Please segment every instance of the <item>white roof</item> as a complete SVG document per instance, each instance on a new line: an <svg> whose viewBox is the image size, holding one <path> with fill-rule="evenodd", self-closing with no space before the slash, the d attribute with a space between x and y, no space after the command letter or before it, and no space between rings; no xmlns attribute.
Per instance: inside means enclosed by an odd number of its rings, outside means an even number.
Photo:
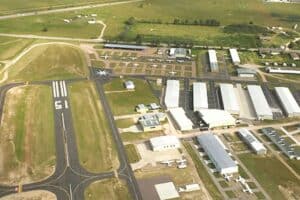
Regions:
<svg viewBox="0 0 300 200"><path fill-rule="evenodd" d="M193 105L194 111L195 111L201 108L208 108L208 104L207 89L206 83L202 82L194 82L193 85Z"/></svg>
<svg viewBox="0 0 300 200"><path fill-rule="evenodd" d="M229 49L232 61L234 62L232 63L240 63L240 59L238 54L237 49Z"/></svg>
<svg viewBox="0 0 300 200"><path fill-rule="evenodd" d="M256 85L249 85L247 86L250 97L254 107L256 113L258 117L263 116L272 116L272 112L270 107L268 103L261 87L262 86Z"/></svg>
<svg viewBox="0 0 300 200"><path fill-rule="evenodd" d="M179 98L180 84L178 80L168 80L167 83L165 97L165 104L167 107L168 108L175 108L179 106Z"/></svg>
<svg viewBox="0 0 300 200"><path fill-rule="evenodd" d="M240 112L240 108L237 97L235 93L235 92L234 88L232 84L220 84L221 95L224 108L224 109L232 114L237 114Z"/></svg>
<svg viewBox="0 0 300 200"><path fill-rule="evenodd" d="M164 200L177 198L179 197L179 193L177 191L173 183L174 182L168 182L166 183L156 184L155 187L156 190L160 199L160 200Z"/></svg>
<svg viewBox="0 0 300 200"><path fill-rule="evenodd" d="M277 94L285 110L288 114L300 114L300 108L294 97L289 89L290 88L284 87L275 87L276 94Z"/></svg>
<svg viewBox="0 0 300 200"><path fill-rule="evenodd" d="M300 70L296 70L288 69L277 68L267 67L266 70L270 73L274 73L289 74L300 74Z"/></svg>
<svg viewBox="0 0 300 200"><path fill-rule="evenodd" d="M150 144L151 142L152 147L156 147L167 146L171 145L180 146L180 144L179 139L175 136L158 136L160 137L155 137L150 139Z"/></svg>
<svg viewBox="0 0 300 200"><path fill-rule="evenodd" d="M217 59L216 52L215 50L208 50L209 59L210 63L217 63Z"/></svg>
<svg viewBox="0 0 300 200"><path fill-rule="evenodd" d="M199 110L198 110L200 115L202 119L209 127L210 128L228 126L233 126L237 123L236 122L235 118L231 116L231 114L227 111L215 109L201 109Z"/></svg>
<svg viewBox="0 0 300 200"><path fill-rule="evenodd" d="M173 108L169 110L171 115L176 122L180 129L181 130L191 130L193 128L193 124L191 120L187 117L184 110L182 109L184 108L179 107L177 108Z"/></svg>
<svg viewBox="0 0 300 200"><path fill-rule="evenodd" d="M257 139L249 130L245 128L241 128L240 130L239 128L239 132L242 137L249 143L254 150L258 152L261 151L266 151L266 149L263 144L259 141Z"/></svg>
<svg viewBox="0 0 300 200"><path fill-rule="evenodd" d="M126 88L134 88L135 86L133 82L134 81L125 81L125 84Z"/></svg>

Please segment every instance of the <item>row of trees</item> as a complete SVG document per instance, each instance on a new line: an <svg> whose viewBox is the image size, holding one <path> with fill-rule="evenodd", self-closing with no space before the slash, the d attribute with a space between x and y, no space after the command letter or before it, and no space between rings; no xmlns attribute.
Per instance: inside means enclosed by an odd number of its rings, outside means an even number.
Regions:
<svg viewBox="0 0 300 200"><path fill-rule="evenodd" d="M142 20L138 20L133 17L130 17L129 19L125 21L125 24L128 25L133 25L137 23L141 23L158 24L166 24L183 25L192 25L209 26L220 26L220 22L219 21L214 19L210 19L202 20L203 19L196 20L180 19L176 18L172 21L174 22L164 22L160 19L147 20L143 19Z"/></svg>

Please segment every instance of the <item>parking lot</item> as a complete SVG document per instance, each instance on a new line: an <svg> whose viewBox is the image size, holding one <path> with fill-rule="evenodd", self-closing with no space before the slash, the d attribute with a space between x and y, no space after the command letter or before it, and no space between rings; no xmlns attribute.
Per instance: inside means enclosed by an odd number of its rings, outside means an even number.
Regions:
<svg viewBox="0 0 300 200"><path fill-rule="evenodd" d="M112 69L115 74L133 74L160 75L173 75L185 77L196 77L195 65L195 61L176 61L175 59L167 57L166 53L161 54L157 55L156 49L151 49L140 52L140 51L114 50L108 49L104 49L102 50L97 50L97 55L90 56L93 65L99 65L94 67L99 67L108 69ZM167 51L164 48L163 52Z"/></svg>

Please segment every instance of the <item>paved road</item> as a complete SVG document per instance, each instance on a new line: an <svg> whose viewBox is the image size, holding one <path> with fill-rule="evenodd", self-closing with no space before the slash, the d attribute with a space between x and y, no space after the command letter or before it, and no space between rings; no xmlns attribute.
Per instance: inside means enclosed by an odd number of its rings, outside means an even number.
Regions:
<svg viewBox="0 0 300 200"><path fill-rule="evenodd" d="M21 13L0 16L0 20L15 18L17 18L29 16L43 15L57 13L73 11L80 10L88 9L93 8L97 8L109 6L124 4L138 2L143 1L145 0L132 0L128 1L123 1L107 3L95 4L91 5L77 6L73 7L61 8L50 10L37 11Z"/></svg>
<svg viewBox="0 0 300 200"><path fill-rule="evenodd" d="M113 138L116 144L120 162L120 167L118 170L118 176L126 180L129 187L129 189L134 199L138 200L142 199L141 194L138 188L138 185L133 172L129 163L127 156L125 152L124 146L121 138L115 123L114 117L110 108L108 101L107 101L103 87L103 83L105 83L105 80L101 79L100 80L96 80L96 85L99 96L110 126L111 130L112 130Z"/></svg>

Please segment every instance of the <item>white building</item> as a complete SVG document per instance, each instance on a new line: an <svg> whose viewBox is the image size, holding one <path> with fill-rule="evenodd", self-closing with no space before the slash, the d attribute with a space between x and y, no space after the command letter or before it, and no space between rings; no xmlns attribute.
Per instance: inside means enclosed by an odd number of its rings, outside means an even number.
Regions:
<svg viewBox="0 0 300 200"><path fill-rule="evenodd" d="M239 115L240 111L240 108L238 100L236 95L235 90L233 86L233 84L220 84L220 88L221 96L223 104L223 108L230 113L235 115Z"/></svg>
<svg viewBox="0 0 300 200"><path fill-rule="evenodd" d="M233 64L236 65L240 64L241 60L240 62L240 58L238 54L237 49L229 49L230 54Z"/></svg>
<svg viewBox="0 0 300 200"><path fill-rule="evenodd" d="M262 86L256 85L248 85L247 87L250 97L252 103L258 120L266 120L264 119L272 120L273 118L272 110L271 109L269 105L261 87Z"/></svg>
<svg viewBox="0 0 300 200"><path fill-rule="evenodd" d="M165 99L164 100L165 104L168 109L173 108L175 108L179 106L179 100L180 86L180 82L177 80L168 80L167 83L165 95Z"/></svg>
<svg viewBox="0 0 300 200"><path fill-rule="evenodd" d="M193 107L194 111L205 108L206 109L208 108L208 104L207 89L206 83L202 82L194 82L193 85Z"/></svg>
<svg viewBox="0 0 300 200"><path fill-rule="evenodd" d="M165 200L179 198L180 196L173 182L168 182L166 183L162 183L154 185L155 188L160 200Z"/></svg>
<svg viewBox="0 0 300 200"><path fill-rule="evenodd" d="M236 119L228 112L223 110L213 109L200 109L199 112L199 114L201 118L208 127L209 128L227 127L231 127L236 125Z"/></svg>
<svg viewBox="0 0 300 200"><path fill-rule="evenodd" d="M208 50L209 61L211 70L211 72L217 72L218 70L218 64L216 52L215 50Z"/></svg>
<svg viewBox="0 0 300 200"><path fill-rule="evenodd" d="M193 128L193 124L191 120L187 117L183 108L179 107L177 108L175 108L169 109L172 119L174 120L178 128L183 131L192 130Z"/></svg>
<svg viewBox="0 0 300 200"><path fill-rule="evenodd" d="M133 81L132 81L128 80L130 81L125 81L124 85L127 90L134 90L135 89L135 85L134 85Z"/></svg>
<svg viewBox="0 0 300 200"><path fill-rule="evenodd" d="M288 117L293 117L300 116L300 108L294 97L289 89L290 88L284 87L275 87L275 90L277 95L284 110Z"/></svg>
<svg viewBox="0 0 300 200"><path fill-rule="evenodd" d="M180 148L180 143L179 139L175 136L162 136L158 137L155 137L150 139L150 143L153 151L161 151L171 149L175 149Z"/></svg>
<svg viewBox="0 0 300 200"><path fill-rule="evenodd" d="M238 173L238 167L234 160L231 158L224 148L223 144L221 143L219 138L216 136L210 133L206 134L203 134L196 137L200 145L204 150L207 155L214 165L217 171L221 174L229 174Z"/></svg>
<svg viewBox="0 0 300 200"><path fill-rule="evenodd" d="M280 68L276 67L278 68L272 67L267 67L266 70L268 73L272 73L285 74L300 74L300 70L293 69L289 68Z"/></svg>
<svg viewBox="0 0 300 200"><path fill-rule="evenodd" d="M241 137L247 144L249 146L256 152L254 153L261 154L266 154L267 152L267 150L262 143L258 140L257 139L248 129L242 128L238 130Z"/></svg>

